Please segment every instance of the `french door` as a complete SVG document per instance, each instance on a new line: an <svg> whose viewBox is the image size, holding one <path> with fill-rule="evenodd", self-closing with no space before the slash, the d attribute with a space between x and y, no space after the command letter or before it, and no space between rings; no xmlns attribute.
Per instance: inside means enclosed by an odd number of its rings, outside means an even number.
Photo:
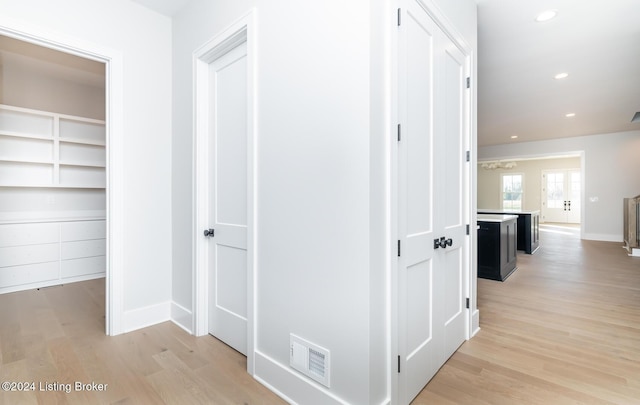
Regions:
<svg viewBox="0 0 640 405"><path fill-rule="evenodd" d="M581 174L579 169L573 169L569 170L546 170L542 172L542 222L571 223L580 223L581 191Z"/></svg>

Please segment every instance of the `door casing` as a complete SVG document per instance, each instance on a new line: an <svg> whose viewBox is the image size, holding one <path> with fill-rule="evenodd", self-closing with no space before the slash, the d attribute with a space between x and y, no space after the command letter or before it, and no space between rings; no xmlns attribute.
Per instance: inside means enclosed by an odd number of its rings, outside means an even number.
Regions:
<svg viewBox="0 0 640 405"><path fill-rule="evenodd" d="M0 15L0 34L37 45L99 62L105 63L106 123L107 168L106 173L106 222L107 226L106 245L106 262L105 329L107 335L117 335L125 332L124 326L124 179L123 90L124 86L123 59L121 52L83 39L65 35L4 17Z"/></svg>
<svg viewBox="0 0 640 405"><path fill-rule="evenodd" d="M208 189L209 181L207 172L208 162L208 143L209 125L208 118L209 96L208 92L209 64L227 52L245 42L247 47L247 183L247 373L254 375L255 309L255 295L254 282L256 274L256 228L257 220L255 199L257 187L256 164L257 157L255 148L257 137L256 122L256 54L256 13L253 9L193 52L194 131L193 136L193 200L194 204L192 225L193 245L193 333L197 336L207 335L208 331L208 258L207 251L208 241L201 232L208 227Z"/></svg>

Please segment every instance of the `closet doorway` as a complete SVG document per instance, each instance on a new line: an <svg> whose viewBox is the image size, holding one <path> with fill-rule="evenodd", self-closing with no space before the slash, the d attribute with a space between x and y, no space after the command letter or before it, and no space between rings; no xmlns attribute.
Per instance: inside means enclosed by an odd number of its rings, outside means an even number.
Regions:
<svg viewBox="0 0 640 405"><path fill-rule="evenodd" d="M58 286L80 281L103 278L107 276L107 121L106 62L89 59L24 40L18 36L0 35L0 252L0 294Z"/></svg>

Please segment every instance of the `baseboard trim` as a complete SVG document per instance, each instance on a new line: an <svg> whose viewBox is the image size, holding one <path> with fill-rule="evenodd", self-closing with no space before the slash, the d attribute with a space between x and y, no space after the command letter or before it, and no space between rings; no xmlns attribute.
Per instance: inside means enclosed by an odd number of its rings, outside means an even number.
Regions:
<svg viewBox="0 0 640 405"><path fill-rule="evenodd" d="M171 301L161 303L123 312L123 328L125 333L164 322L170 320L171 310Z"/></svg>
<svg viewBox="0 0 640 405"><path fill-rule="evenodd" d="M193 316L191 311L176 303L172 301L171 304L171 312L170 314L172 322L190 334L193 334Z"/></svg>
<svg viewBox="0 0 640 405"><path fill-rule="evenodd" d="M623 240L622 235L612 234L601 234L585 233L582 238L582 239L587 240L602 241L611 242L623 242Z"/></svg>
<svg viewBox="0 0 640 405"><path fill-rule="evenodd" d="M479 310L476 309L473 313L472 316L472 328L470 337L472 337L476 335L480 330L479 321Z"/></svg>
<svg viewBox="0 0 640 405"><path fill-rule="evenodd" d="M319 405L347 405L348 403L335 396L324 388L300 375L292 369L279 363L263 353L256 351L254 355L255 363L255 371L254 378L290 404ZM284 387L286 388L286 393L280 390Z"/></svg>

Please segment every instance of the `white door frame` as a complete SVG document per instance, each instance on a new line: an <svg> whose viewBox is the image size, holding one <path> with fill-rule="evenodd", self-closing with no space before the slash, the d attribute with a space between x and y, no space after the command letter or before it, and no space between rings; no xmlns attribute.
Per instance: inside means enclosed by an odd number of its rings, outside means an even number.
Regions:
<svg viewBox="0 0 640 405"><path fill-rule="evenodd" d="M251 11L193 52L194 99L193 170L193 183L194 201L192 234L194 238L193 263L193 331L196 336L206 335L208 331L208 261L207 248L209 241L203 234L203 230L208 228L208 190L209 182L207 169L208 165L209 108L209 64L230 50L246 41L247 47L247 175L247 345L247 370L250 375L254 374L255 309L254 282L256 275L256 198L257 192L256 159L257 125L255 104L257 99L256 92L256 40L255 29L256 11Z"/></svg>
<svg viewBox="0 0 640 405"><path fill-rule="evenodd" d="M106 120L106 155L107 162L106 177L106 222L107 226L106 245L106 305L105 324L106 334L113 336L124 332L123 327L124 307L123 303L124 225L124 201L123 138L123 60L121 52L82 39L51 31L21 21L17 21L0 15L0 34L37 45L99 62L105 63Z"/></svg>

